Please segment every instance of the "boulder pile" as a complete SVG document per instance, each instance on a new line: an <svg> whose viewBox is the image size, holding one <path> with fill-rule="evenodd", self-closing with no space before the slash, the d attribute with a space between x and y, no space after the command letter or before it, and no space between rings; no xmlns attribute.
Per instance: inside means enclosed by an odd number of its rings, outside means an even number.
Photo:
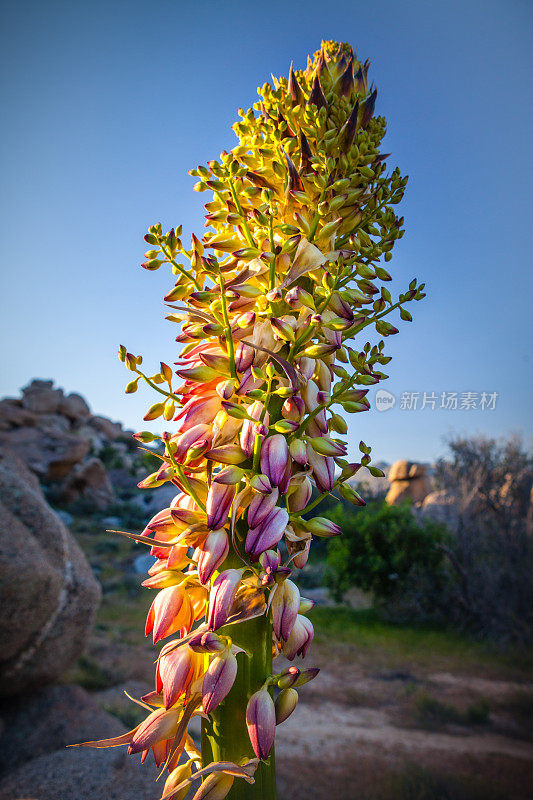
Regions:
<svg viewBox="0 0 533 800"><path fill-rule="evenodd" d="M23 389L21 398L5 398L0 401L0 445L17 454L45 487L52 487L54 499L67 504L82 499L97 509L103 510L116 499L115 481L123 491L125 485L133 494L137 483L134 474L137 446L129 431L125 431L121 425L101 416L93 415L84 398L74 393L66 394L50 380L35 379ZM106 456L107 464L101 459Z"/></svg>

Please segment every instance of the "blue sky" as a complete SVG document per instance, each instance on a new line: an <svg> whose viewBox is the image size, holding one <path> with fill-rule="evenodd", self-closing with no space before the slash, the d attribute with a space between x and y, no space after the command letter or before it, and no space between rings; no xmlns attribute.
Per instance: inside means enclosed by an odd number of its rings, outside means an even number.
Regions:
<svg viewBox="0 0 533 800"><path fill-rule="evenodd" d="M533 6L528 0L334 2L171 2L167 0L116 2L53 2L4 5L2 42L3 186L0 221L2 242L2 359L0 395L13 394L32 377L53 377L65 390L82 392L94 409L139 430L150 391L126 397L122 391L129 376L115 356L121 342L155 368L161 359L171 363L177 357L173 326L164 320L162 297L171 282L168 274L142 271L143 235L148 225L159 220L168 228L181 222L186 232L203 232L203 195L194 194L187 170L233 146L236 109L254 103L257 89L272 74L286 74L292 59L299 68L325 37L351 42L362 59L371 58L371 75L379 90L377 112L388 117L387 151L410 179L403 207L407 230L390 265L398 292L415 276L427 282L428 298L412 307L414 323L402 325L400 335L387 340L393 359L385 387L398 398L393 410L353 416L350 433L354 456L360 437L373 445L376 459L432 459L444 451L443 437L458 433L498 435L521 430L531 438L531 209L533 114L531 105ZM439 410L440 392L477 392L498 393L495 409ZM419 392L418 409L401 408L402 392ZM424 392L437 394L436 408L420 409Z"/></svg>

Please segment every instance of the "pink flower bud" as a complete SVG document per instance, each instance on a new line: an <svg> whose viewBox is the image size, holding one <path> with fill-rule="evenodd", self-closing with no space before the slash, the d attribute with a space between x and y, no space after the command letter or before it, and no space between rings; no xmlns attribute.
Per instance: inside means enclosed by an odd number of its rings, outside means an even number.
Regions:
<svg viewBox="0 0 533 800"><path fill-rule="evenodd" d="M286 658L293 660L298 655L305 657L307 650L311 643L314 635L314 630L311 622L304 616L298 615L289 637L287 641L282 644L282 651Z"/></svg>
<svg viewBox="0 0 533 800"><path fill-rule="evenodd" d="M263 475L255 475L250 482L250 486L256 491L265 494L272 492L272 486L267 476Z"/></svg>
<svg viewBox="0 0 533 800"><path fill-rule="evenodd" d="M300 421L304 412L304 403L301 397L297 396L295 397L287 398L284 403L282 409L282 414L285 419L296 422Z"/></svg>
<svg viewBox="0 0 533 800"><path fill-rule="evenodd" d="M223 527L227 521L230 507L236 492L236 487L233 485L226 485L214 482L210 486L207 496L206 506L207 518L207 524L210 529L215 529Z"/></svg>
<svg viewBox="0 0 533 800"><path fill-rule="evenodd" d="M315 481L318 490L322 493L330 492L333 488L334 482L334 461L332 457L325 457L316 453L310 445L307 449L308 462L312 468Z"/></svg>
<svg viewBox="0 0 533 800"><path fill-rule="evenodd" d="M279 497L279 491L275 488L268 494L256 494L252 500L248 509L247 516L249 528L253 528L256 527L265 519L275 506Z"/></svg>
<svg viewBox="0 0 533 800"><path fill-rule="evenodd" d="M252 366L255 355L255 350L251 347L241 342L238 345L235 352L235 364L237 372L243 373Z"/></svg>
<svg viewBox="0 0 533 800"><path fill-rule="evenodd" d="M169 709L174 705L180 696L186 692L194 673L194 667L200 656L192 651L187 645L176 647L166 654L169 644L162 649L157 665L156 674L156 691L163 693L164 708Z"/></svg>
<svg viewBox="0 0 533 800"><path fill-rule="evenodd" d="M251 743L257 757L261 759L266 759L271 751L274 742L276 721L276 716L274 703L267 688L263 687L251 696L246 709L246 722Z"/></svg>
<svg viewBox="0 0 533 800"><path fill-rule="evenodd" d="M148 750L160 741L165 741L173 738L176 732L182 712L182 709L172 709L158 708L149 715L141 724L134 734L128 749L128 754L133 754Z"/></svg>
<svg viewBox="0 0 533 800"><path fill-rule="evenodd" d="M261 468L263 473L268 476L273 486L278 486L282 482L287 465L289 461L289 452L287 442L285 438L282 434L276 434L269 437L263 441L261 451Z"/></svg>
<svg viewBox="0 0 533 800"><path fill-rule="evenodd" d="M289 520L289 516L286 510L276 506L258 527L249 530L245 543L245 552L251 556L252 560L256 560L261 553L277 545L282 537Z"/></svg>
<svg viewBox="0 0 533 800"><path fill-rule="evenodd" d="M254 450L255 438L256 433L254 429L255 427L253 421L246 419L243 423L240 435L240 442L242 450L247 458L251 458ZM255 420L259 420L263 410L263 403L256 401L248 407L248 415ZM265 416L265 421L268 425L268 411Z"/></svg>
<svg viewBox="0 0 533 800"><path fill-rule="evenodd" d="M224 651L226 646L217 634L212 631L203 631L195 635L188 641L188 645L194 652L203 653L214 653Z"/></svg>
<svg viewBox="0 0 533 800"><path fill-rule="evenodd" d="M203 586L208 583L214 571L218 569L223 563L226 558L229 551L229 542L226 530L221 529L210 532L199 549L198 566L198 577Z"/></svg>
<svg viewBox="0 0 533 800"><path fill-rule="evenodd" d="M281 585L277 587L271 607L272 608L273 628L275 634L278 639L288 640L298 615L300 603L300 593L297 586L291 581L287 579Z"/></svg>
<svg viewBox="0 0 533 800"><path fill-rule="evenodd" d="M182 629L189 631L194 621L194 617L191 602L182 585L175 585L162 589L156 596L149 611L146 623L145 634L153 633L153 639L154 645L158 641Z"/></svg>
<svg viewBox="0 0 533 800"><path fill-rule="evenodd" d="M198 442L209 440L211 439L211 426L204 423L199 423L190 428L173 441L175 446L174 455L175 459L180 463L184 460L187 454L188 450Z"/></svg>
<svg viewBox="0 0 533 800"><path fill-rule="evenodd" d="M224 625L228 620L237 589L241 580L244 569L228 569L218 575L212 586L209 602L208 623L208 627L212 630L216 630Z"/></svg>
<svg viewBox="0 0 533 800"><path fill-rule="evenodd" d="M237 672L237 660L233 653L227 651L223 655L213 658L204 677L202 688L202 697L203 711L208 714L212 712L228 694L233 685Z"/></svg>
<svg viewBox="0 0 533 800"><path fill-rule="evenodd" d="M267 550L260 555L259 561L264 570L267 571L275 572L280 565L281 561L281 557L279 551Z"/></svg>

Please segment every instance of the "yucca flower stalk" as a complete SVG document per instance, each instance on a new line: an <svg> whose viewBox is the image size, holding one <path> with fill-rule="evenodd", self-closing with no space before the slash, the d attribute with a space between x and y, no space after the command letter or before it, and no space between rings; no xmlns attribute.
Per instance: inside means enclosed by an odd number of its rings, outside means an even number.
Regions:
<svg viewBox="0 0 533 800"><path fill-rule="evenodd" d="M182 798L200 782L193 798L275 799L274 729L295 710L299 688L318 674L315 668L272 666L280 654L290 661L305 655L313 639L313 625L306 615L313 604L300 596L294 577L305 566L313 538L340 535L339 527L314 512L322 499L335 492L357 506L365 503L349 482L363 465L375 476L383 473L371 465L371 448L361 441L359 461L346 461L346 414L368 411L367 389L385 379L384 338L399 332L385 317L397 309L402 320L412 320L404 304L425 295L415 279L395 301L385 284L392 278L386 268L395 243L403 234L403 219L394 212L407 184L397 168L389 172L380 147L386 120L374 115L377 92L368 81L369 62L360 63L349 45L327 41L306 66L259 88L260 100L233 125L239 141L231 151L190 172L199 179L194 190L213 193L206 205L206 233L183 246L181 225L164 234L161 224L152 225L144 238L150 246L142 266L149 270L170 267L176 282L165 297L181 349L175 368L163 363L153 376L141 371L142 359L121 347L118 355L133 374L125 392L134 392L142 379L159 394L144 420L163 419L169 428L159 436L144 431L135 435L142 444L159 443L160 468L138 485L146 489L170 483L177 489L173 502L150 520L141 534L124 534L149 546L156 560L144 585L157 591L147 619L146 633L165 643L158 658L154 691L140 700L149 716L124 737L86 744L98 747L128 743L131 753L152 751L157 764L168 771L163 798ZM202 715L201 752L187 733L191 718ZM365 341L375 330L378 342Z"/></svg>

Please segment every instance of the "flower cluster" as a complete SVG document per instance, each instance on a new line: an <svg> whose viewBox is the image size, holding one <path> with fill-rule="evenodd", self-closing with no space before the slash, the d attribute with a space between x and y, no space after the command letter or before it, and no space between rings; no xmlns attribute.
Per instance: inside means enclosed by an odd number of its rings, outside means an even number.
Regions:
<svg viewBox="0 0 533 800"><path fill-rule="evenodd" d="M370 448L362 441L357 464L346 460L346 414L368 411L367 388L387 378L381 368L388 363L383 339L399 331L384 317L397 308L403 321L412 319L404 304L425 295L415 280L394 302L385 284L392 278L384 266L404 229L393 208L402 198L406 182L397 169L389 173L379 146L386 129L384 118L373 116L377 93L368 82L369 62L361 63L348 45L326 41L306 67L259 89L260 101L233 126L239 143L229 152L190 173L198 178L195 190L213 192L206 206L206 234L184 247L181 226L164 233L160 223L148 229L144 269L153 270L169 265L176 281L166 298L182 349L174 370L165 363L154 376L142 372L142 359L121 347L118 355L134 376L125 391L131 393L142 379L159 393L159 400L147 410L145 420L164 419L172 429L157 436L144 430L135 436L144 445L159 440L160 468L140 483L141 489L173 484L177 493L169 507L159 512L135 538L148 544L157 560L143 585L157 590L145 627L155 643L168 639L158 657L154 692L141 699L150 715L126 736L96 746L127 742L131 753L152 751L157 764L169 769L163 797L184 798L194 779L204 779L193 798L226 798L237 776L252 783L272 750L275 728L293 712L300 687L319 671L291 666L261 675L260 684L236 683L246 661L259 657L253 639L240 634L259 618L268 626L267 649L290 660L305 655L313 638L313 625L306 615L313 604L303 598L290 576L305 565L313 537L337 536L341 531L333 522L311 513L320 500L335 491L356 505L365 504L349 482L363 465L377 476L383 474L371 464ZM235 738L216 752L233 752L233 760L211 760L197 750L187 731L192 716L201 715L207 730L221 707L239 702L249 738L247 745L219 719L218 737ZM374 345L363 338L374 329L381 338ZM269 799L265 776L261 796Z"/></svg>

